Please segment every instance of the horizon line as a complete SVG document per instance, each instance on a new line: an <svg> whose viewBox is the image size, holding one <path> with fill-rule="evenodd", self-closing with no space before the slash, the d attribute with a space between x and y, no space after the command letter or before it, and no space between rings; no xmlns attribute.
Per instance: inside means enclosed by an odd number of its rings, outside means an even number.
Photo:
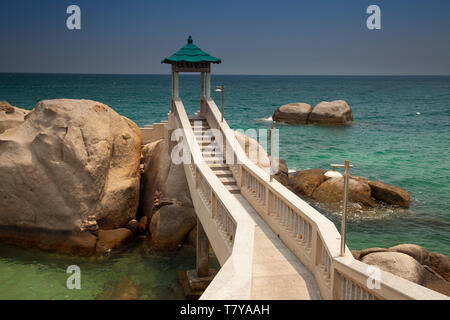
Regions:
<svg viewBox="0 0 450 320"><path fill-rule="evenodd" d="M343 77L347 76L352 77L360 76L367 77L390 77L388 76L397 77L416 77L420 76L425 77L449 77L450 74L254 74L248 73L250 74L239 73L235 74L229 73L212 73L212 75L223 76L294 76L306 76L310 77L315 76L338 76ZM168 76L172 75L169 73L95 73L61 72L6 72L0 71L0 74L25 74L48 75L121 75L128 76L126 75L141 76L157 75ZM192 75L196 74L195 72L191 73L187 73L183 72L182 75Z"/></svg>

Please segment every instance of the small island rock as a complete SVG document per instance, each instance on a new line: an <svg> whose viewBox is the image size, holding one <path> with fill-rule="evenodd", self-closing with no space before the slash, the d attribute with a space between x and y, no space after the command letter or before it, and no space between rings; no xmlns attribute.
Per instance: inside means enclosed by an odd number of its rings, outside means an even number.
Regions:
<svg viewBox="0 0 450 320"><path fill-rule="evenodd" d="M304 103L290 103L282 106L276 109L272 117L273 121L291 124L306 124L309 116L312 110L311 105Z"/></svg>
<svg viewBox="0 0 450 320"><path fill-rule="evenodd" d="M353 121L353 114L351 109L345 100L336 100L330 102L324 101L315 106L310 114L308 119L308 123L319 124L347 124Z"/></svg>

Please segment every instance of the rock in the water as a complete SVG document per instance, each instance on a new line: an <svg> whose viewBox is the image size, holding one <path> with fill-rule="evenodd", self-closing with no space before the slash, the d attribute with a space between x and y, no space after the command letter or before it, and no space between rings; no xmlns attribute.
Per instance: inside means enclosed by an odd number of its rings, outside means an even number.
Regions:
<svg viewBox="0 0 450 320"><path fill-rule="evenodd" d="M0 101L0 134L4 133L6 130L17 127L23 123L25 119L25 116L30 112L27 110L21 109L10 105L7 101Z"/></svg>
<svg viewBox="0 0 450 320"><path fill-rule="evenodd" d="M319 169L310 169L302 171L297 172L294 174L290 174L290 180L289 178L290 185L296 193L301 194L308 196L311 196L318 186L319 187L326 179L325 175L324 177L325 170Z"/></svg>
<svg viewBox="0 0 450 320"><path fill-rule="evenodd" d="M274 176L272 177L285 186L289 186L288 167L284 160L283 160L279 158L278 159L274 159L274 163L278 164L278 169L277 173L273 175Z"/></svg>
<svg viewBox="0 0 450 320"><path fill-rule="evenodd" d="M278 108L273 114L272 119L277 122L281 122L291 124L306 124L309 116L313 108L309 104L303 103L289 103Z"/></svg>
<svg viewBox="0 0 450 320"><path fill-rule="evenodd" d="M342 100L337 100L329 102L324 101L315 106L309 116L308 121L309 123L320 124L347 124L353 121L353 116L351 108L348 105L346 101Z"/></svg>
<svg viewBox="0 0 450 320"><path fill-rule="evenodd" d="M98 235L98 239L96 249L97 252L102 253L107 252L112 249L118 248L128 243L132 240L133 236L132 231L127 228L117 228L119 229L107 230L100 230Z"/></svg>
<svg viewBox="0 0 450 320"><path fill-rule="evenodd" d="M162 197L172 199L186 206L193 206L188 185L182 164L177 165L172 162L169 151L167 142L163 139L144 145L143 152L144 172L142 177L143 181L143 188L141 197L143 213L151 219L153 212L154 197L156 192L160 192Z"/></svg>
<svg viewBox="0 0 450 320"><path fill-rule="evenodd" d="M371 194L375 199L391 204L401 206L399 207L409 208L410 200L410 196L409 192L399 187L389 185L379 181L368 181L371 188Z"/></svg>
<svg viewBox="0 0 450 320"><path fill-rule="evenodd" d="M333 203L343 201L344 179L342 176L341 178L332 178L327 180L314 190L312 197L316 200L320 202L327 203ZM367 182L362 179L356 179L350 176L349 181L349 201L357 203L369 207L375 207L376 203L371 197L371 192L370 187Z"/></svg>
<svg viewBox="0 0 450 320"><path fill-rule="evenodd" d="M139 299L139 289L137 285L131 280L127 279L122 281L114 287L108 289L97 297L97 299L102 300L135 300Z"/></svg>
<svg viewBox="0 0 450 320"><path fill-rule="evenodd" d="M423 285L425 281L426 271L422 265L410 256L399 252L375 252L365 256L361 258L361 261L367 264L377 266L381 269L408 280L418 284Z"/></svg>
<svg viewBox="0 0 450 320"><path fill-rule="evenodd" d="M55 252L71 255L82 256L90 256L95 254L97 237L89 232L67 232L51 231L39 229L28 229L10 228L0 227L0 240L9 243L25 247L36 247L46 251Z"/></svg>
<svg viewBox="0 0 450 320"><path fill-rule="evenodd" d="M2 197L0 204L0 226L15 227L20 229L31 228L53 231L80 231L95 220L102 229L110 229L125 226L129 220L135 217L138 203L140 174L139 168L141 140L139 128L130 120L121 116L104 104L89 100L79 100L60 99L40 101L25 118L25 122L14 130L9 130L0 136L0 193Z"/></svg>
<svg viewBox="0 0 450 320"><path fill-rule="evenodd" d="M173 250L177 248L177 246L181 244L188 234L196 225L197 219L194 209L192 207L188 207L175 205L167 205L158 210L153 216L150 223L151 242L153 247L158 250Z"/></svg>
<svg viewBox="0 0 450 320"><path fill-rule="evenodd" d="M135 219L133 219L128 222L126 227L134 234L138 234L139 232L139 222Z"/></svg>
<svg viewBox="0 0 450 320"><path fill-rule="evenodd" d="M389 251L396 252L400 252L408 255L412 257L421 264L424 265L429 265L430 263L430 252L426 249L425 248L418 245L412 244L400 244L395 246L388 249Z"/></svg>
<svg viewBox="0 0 450 320"><path fill-rule="evenodd" d="M149 222L149 218L147 216L143 216L139 221L138 228L138 233L140 234L144 234L147 230L147 229Z"/></svg>
<svg viewBox="0 0 450 320"><path fill-rule="evenodd" d="M450 281L450 258L442 254L436 253L437 252L432 252L429 257L430 259L430 267L440 275L447 281Z"/></svg>

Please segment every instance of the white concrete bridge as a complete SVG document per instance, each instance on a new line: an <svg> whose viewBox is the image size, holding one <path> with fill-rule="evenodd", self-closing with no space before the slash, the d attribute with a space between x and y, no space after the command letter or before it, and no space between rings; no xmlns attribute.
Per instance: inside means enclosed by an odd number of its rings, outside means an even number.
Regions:
<svg viewBox="0 0 450 320"><path fill-rule="evenodd" d="M199 54L190 37L187 45L170 58L163 61L172 64L172 91L171 108L167 121L142 128L142 133L144 144L163 138L169 142L173 132L178 129L182 134L184 169L198 220L197 251L197 268L194 274L201 279L207 279L209 275L208 241L222 266L204 292L201 299L355 299L447 299L448 297L389 273L380 270L378 282L373 281L371 267L355 259L347 247L344 256L340 255L340 234L332 222L274 179L270 180L270 174L250 161L233 134L210 95L210 64L221 60L203 53ZM201 71L201 85L200 110L194 115L188 116L178 93L178 75L180 71ZM189 50L196 52L201 59L197 60ZM177 142L172 141L170 151Z"/></svg>

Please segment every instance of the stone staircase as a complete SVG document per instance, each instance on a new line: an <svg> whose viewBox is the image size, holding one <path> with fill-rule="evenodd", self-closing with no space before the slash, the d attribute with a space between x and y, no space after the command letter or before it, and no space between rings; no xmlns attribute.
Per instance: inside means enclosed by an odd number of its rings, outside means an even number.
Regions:
<svg viewBox="0 0 450 320"><path fill-rule="evenodd" d="M228 166L225 162L224 156L216 142L215 139L205 118L197 115L188 116L196 139L202 152L203 157L205 161L230 193L239 194L240 190L234 177Z"/></svg>

